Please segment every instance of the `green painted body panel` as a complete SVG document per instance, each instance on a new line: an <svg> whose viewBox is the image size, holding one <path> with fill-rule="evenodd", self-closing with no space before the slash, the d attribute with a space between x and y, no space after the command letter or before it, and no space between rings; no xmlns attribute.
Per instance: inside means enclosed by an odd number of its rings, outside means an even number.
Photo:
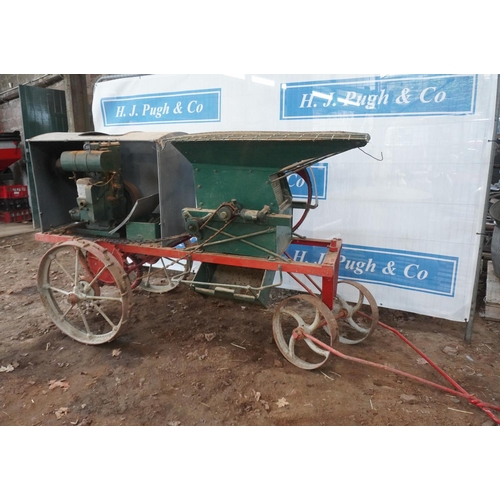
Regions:
<svg viewBox="0 0 500 500"><path fill-rule="evenodd" d="M66 107L65 92L61 90L49 89L25 85L19 85L19 91L23 125L23 131L25 143L25 153L29 191L29 199L32 212L33 223L35 228L41 228L37 194L36 193L31 159L28 140L38 135L53 132L68 132L68 123Z"/></svg>
<svg viewBox="0 0 500 500"><path fill-rule="evenodd" d="M134 242L152 241L161 237L160 223L138 222L128 222L126 225L126 238Z"/></svg>
<svg viewBox="0 0 500 500"><path fill-rule="evenodd" d="M192 282L191 287L198 293L214 297L237 300L260 305L265 307L269 304L270 294L275 275L275 271L267 271L258 269L240 268L231 267L218 264L202 263L199 268ZM247 286L252 287L253 291L243 288Z"/></svg>
<svg viewBox="0 0 500 500"><path fill-rule="evenodd" d="M269 257L273 254L281 255L287 248L292 238L292 198L286 175L320 160L351 149L365 146L369 140L369 134L338 132L214 132L208 133L180 135L170 142L193 164L198 215L194 216L192 208L185 212L186 226L189 231L197 236L200 244L206 243L207 251L258 257ZM226 235L218 235L211 239L215 232L203 228L200 234L195 234L204 223L203 216L212 213L226 203L233 203L239 209L224 232L237 237L246 237L224 242ZM269 206L268 216L249 221L243 210L261 211ZM225 223L216 216L208 224L216 230L222 229ZM279 225L273 223L272 214L290 215L285 220L281 220ZM251 234L269 228L266 234L255 236ZM197 216L198 220L188 219Z"/></svg>
<svg viewBox="0 0 500 500"><path fill-rule="evenodd" d="M276 168L271 167L248 167L228 165L196 164L194 170L195 190L198 208L216 209L221 204L235 199L245 208L253 210L261 210L266 204L270 207L272 213L279 213L279 205L272 187L270 176L276 173ZM291 194L287 185L282 187L291 199ZM229 194L231 198L227 199Z"/></svg>

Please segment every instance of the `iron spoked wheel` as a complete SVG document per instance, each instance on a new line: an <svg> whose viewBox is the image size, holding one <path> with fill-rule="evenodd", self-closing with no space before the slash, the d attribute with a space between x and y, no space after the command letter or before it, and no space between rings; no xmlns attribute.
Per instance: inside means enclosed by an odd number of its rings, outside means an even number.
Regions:
<svg viewBox="0 0 500 500"><path fill-rule="evenodd" d="M116 258L105 249L94 243L83 240L72 240L54 246L42 257L38 271L38 288L42 302L51 320L68 336L81 343L95 345L109 342L116 338L129 316L131 291L130 282L126 274Z"/></svg>
<svg viewBox="0 0 500 500"><path fill-rule="evenodd" d="M171 291L177 287L182 279L189 274L191 267L190 261L179 261L166 258L161 258L156 261L143 266L141 270L141 280L139 284L139 288L145 291L153 293L166 293ZM176 264L182 266L184 270L172 269Z"/></svg>
<svg viewBox="0 0 500 500"><path fill-rule="evenodd" d="M330 351L324 349L308 338L300 338L300 334L304 332L316 338L328 346L332 346L337 339L338 333L336 322L332 313L324 303L319 299L310 295L296 295L286 299L279 304L273 316L273 335L279 350L289 362L302 369L311 370L321 367L328 359Z"/></svg>
<svg viewBox="0 0 500 500"><path fill-rule="evenodd" d="M337 294L333 310L334 315L339 324L339 339L341 343L348 344L357 344L368 338L375 330L377 326L379 318L379 312L377 304L372 294L363 286L356 282L347 281L339 281L339 285L343 284L355 288L356 292L356 297L354 301L346 301L342 296Z"/></svg>

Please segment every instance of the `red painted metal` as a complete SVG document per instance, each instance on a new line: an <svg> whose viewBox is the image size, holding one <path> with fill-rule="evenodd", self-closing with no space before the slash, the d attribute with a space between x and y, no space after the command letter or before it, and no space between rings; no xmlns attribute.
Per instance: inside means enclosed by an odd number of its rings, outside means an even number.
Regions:
<svg viewBox="0 0 500 500"><path fill-rule="evenodd" d="M408 345L424 359L455 388L453 389L403 371L363 359L346 355L322 342L313 336L306 333L302 328L298 328L293 334L296 339L300 340L305 338L309 339L321 347L342 359L381 369L413 380L446 392L455 396L467 399L469 403L481 409L498 425L500 425L500 419L493 414L491 410L500 412L500 406L496 406L482 401L466 391L456 382L399 332L393 328L381 322L377 322L380 326L395 334Z"/></svg>
<svg viewBox="0 0 500 500"><path fill-rule="evenodd" d="M0 173L6 169L12 165L12 164L21 159L22 155L21 149L18 143L13 141L9 142L3 142L4 147L0 147Z"/></svg>
<svg viewBox="0 0 500 500"><path fill-rule="evenodd" d="M101 245L109 249L112 245L124 254L129 255L161 257L183 260L189 258L194 261L246 268L278 271L315 276L323 278L323 292L329 301L324 303L330 307L333 307L333 298L336 294L336 285L338 280L339 262L339 256L341 245L341 240L312 240L315 244L329 249L322 264L307 263L291 261L291 262L252 257L205 252L197 252L191 248L183 249L145 244L124 243L120 242L114 243L108 240ZM34 238L38 241L55 244L75 238L74 236L45 233L37 233ZM311 244L309 240L296 239L299 244ZM99 244L99 240L94 241Z"/></svg>

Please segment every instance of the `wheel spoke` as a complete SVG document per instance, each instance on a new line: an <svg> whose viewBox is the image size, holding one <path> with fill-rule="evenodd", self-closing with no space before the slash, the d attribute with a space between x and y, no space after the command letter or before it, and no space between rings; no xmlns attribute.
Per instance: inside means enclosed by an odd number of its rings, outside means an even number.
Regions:
<svg viewBox="0 0 500 500"><path fill-rule="evenodd" d="M74 274L75 278L74 284L76 285L77 280L79 275L79 269L80 253L80 249L78 248L76 248L75 255L75 270Z"/></svg>
<svg viewBox="0 0 500 500"><path fill-rule="evenodd" d="M100 270L98 272L93 278L89 284L89 286L91 286L98 282L99 277L108 269L107 266L102 266Z"/></svg>
<svg viewBox="0 0 500 500"><path fill-rule="evenodd" d="M69 279L72 285L74 286L76 282L76 278L74 278L71 275L61 263L56 256L53 260L61 269L67 276Z"/></svg>
<svg viewBox="0 0 500 500"><path fill-rule="evenodd" d="M281 311L282 314L286 314L294 318L299 326L304 327L305 325L303 320L298 313L292 310L284 308Z"/></svg>
<svg viewBox="0 0 500 500"><path fill-rule="evenodd" d="M92 305L101 315L114 330L116 327L115 323L110 319L109 318L106 314L99 306L97 303L93 302Z"/></svg>
<svg viewBox="0 0 500 500"><path fill-rule="evenodd" d="M337 295L334 306L335 315L340 323L340 342L346 344L357 344L368 338L375 330L377 326L379 316L378 307L375 300L370 292L363 286L356 282L350 281L341 281L338 285L349 286L354 289L356 296L355 300L349 302L340 295ZM365 309L365 313L361 314L363 306Z"/></svg>
<svg viewBox="0 0 500 500"><path fill-rule="evenodd" d="M322 319L319 311L320 310L316 310L315 318L312 324L307 326L309 333L313 333L318 327L320 324Z"/></svg>
<svg viewBox="0 0 500 500"><path fill-rule="evenodd" d="M311 340L306 338L307 339L304 339L305 342L309 347L312 350L316 353L327 358L329 355L329 351L324 350L322 349L315 343Z"/></svg>
<svg viewBox="0 0 500 500"><path fill-rule="evenodd" d="M353 317L348 317L350 318L346 318L347 323L354 329L362 333L366 333L365 334L369 333L370 329L371 328L364 328L360 325L355 322L352 318Z"/></svg>
<svg viewBox="0 0 500 500"><path fill-rule="evenodd" d="M294 336L292 335L291 335L289 340L288 347L288 351L291 357L294 358L295 358L295 349L294 351L296 341Z"/></svg>
<svg viewBox="0 0 500 500"><path fill-rule="evenodd" d="M89 296L85 296L85 300L92 301L109 301L122 302L122 298L121 297L101 296L103 295L95 296L87 295Z"/></svg>
<svg viewBox="0 0 500 500"><path fill-rule="evenodd" d="M59 293L65 296L69 295L71 292L66 291L50 285L43 285L43 288L46 290L54 291Z"/></svg>
<svg viewBox="0 0 500 500"><path fill-rule="evenodd" d="M70 306L62 316L62 319L66 319L65 318L70 311L74 308L74 304L71 304Z"/></svg>
<svg viewBox="0 0 500 500"><path fill-rule="evenodd" d="M85 316L84 312L81 307L80 304L77 304L77 307L81 316L83 322L88 336L90 337L91 335L91 331L87 320Z"/></svg>

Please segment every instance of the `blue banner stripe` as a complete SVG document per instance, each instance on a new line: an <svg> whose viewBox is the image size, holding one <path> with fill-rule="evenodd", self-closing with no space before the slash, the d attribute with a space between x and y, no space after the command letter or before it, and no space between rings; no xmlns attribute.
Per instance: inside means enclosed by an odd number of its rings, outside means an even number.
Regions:
<svg viewBox="0 0 500 500"><path fill-rule="evenodd" d="M301 119L314 119L342 117L443 115L458 115L473 114L475 110L477 75L443 75L437 76L413 75L408 77L390 78L373 77L364 79L309 82L294 82L281 85L280 120Z"/></svg>
<svg viewBox="0 0 500 500"><path fill-rule="evenodd" d="M342 246L339 274L340 278L400 288L427 293L454 297L459 258L456 257L362 246L346 245ZM321 263L325 255L325 249L303 245L291 245L287 252L294 260L315 263Z"/></svg>
<svg viewBox="0 0 500 500"><path fill-rule="evenodd" d="M170 123L215 122L221 121L221 89L205 89L203 90L131 96L107 98L101 99L101 104L104 126L114 126L138 124L143 125Z"/></svg>
<svg viewBox="0 0 500 500"><path fill-rule="evenodd" d="M313 181L313 203L316 195L319 200L326 200L327 196L328 174L328 163L318 163L308 168L310 174ZM288 181L293 199L307 199L308 192L307 191L307 186L304 180L298 174L294 173L288 177Z"/></svg>

